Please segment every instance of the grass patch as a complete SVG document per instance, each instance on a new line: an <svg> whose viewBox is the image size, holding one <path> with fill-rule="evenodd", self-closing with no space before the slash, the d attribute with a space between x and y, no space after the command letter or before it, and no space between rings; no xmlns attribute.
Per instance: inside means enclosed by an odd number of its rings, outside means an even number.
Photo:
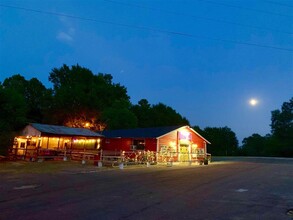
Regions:
<svg viewBox="0 0 293 220"><path fill-rule="evenodd" d="M12 161L3 161L5 162L0 162L0 174L7 173L56 173L64 171L84 170L91 169L95 168L92 163L84 164L84 165L79 161L52 161L36 162L16 161L10 162Z"/></svg>

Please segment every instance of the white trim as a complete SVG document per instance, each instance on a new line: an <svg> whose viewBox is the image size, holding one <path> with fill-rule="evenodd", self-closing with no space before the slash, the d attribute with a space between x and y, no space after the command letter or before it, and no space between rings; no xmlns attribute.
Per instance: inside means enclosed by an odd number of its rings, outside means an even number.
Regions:
<svg viewBox="0 0 293 220"><path fill-rule="evenodd" d="M189 127L187 126L184 126L180 127L167 133L162 135L156 138L160 138L170 134L171 133L175 131L177 131L182 128Z"/></svg>
<svg viewBox="0 0 293 220"><path fill-rule="evenodd" d="M211 144L211 143L202 136L192 128L189 126L183 126L181 127L180 127L176 129L165 134L158 137L156 138L158 139L163 137L175 131L177 131L183 128L187 128L191 130L192 131L206 142L206 143Z"/></svg>
<svg viewBox="0 0 293 220"><path fill-rule="evenodd" d="M186 127L188 127L196 134L202 138L206 143L211 144L210 142L203 137L197 132L192 128L188 126Z"/></svg>
<svg viewBox="0 0 293 220"><path fill-rule="evenodd" d="M159 151L158 153L159 147L159 138L156 138L156 146L157 144L156 151L156 162L158 162L158 157Z"/></svg>

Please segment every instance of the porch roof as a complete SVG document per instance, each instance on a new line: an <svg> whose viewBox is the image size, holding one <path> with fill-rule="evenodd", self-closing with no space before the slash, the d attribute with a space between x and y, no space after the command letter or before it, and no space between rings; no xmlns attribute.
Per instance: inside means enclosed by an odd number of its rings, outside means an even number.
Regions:
<svg viewBox="0 0 293 220"><path fill-rule="evenodd" d="M101 134L108 138L120 138L118 137L125 138L156 138L166 134L183 126L168 126L167 127L163 127L143 128L126 129L112 130L104 130Z"/></svg>
<svg viewBox="0 0 293 220"><path fill-rule="evenodd" d="M63 126L52 125L35 123L31 123L30 125L34 128L42 133L56 135L71 136L75 136L94 137L103 137L103 135L99 134L88 129L82 128L74 128Z"/></svg>

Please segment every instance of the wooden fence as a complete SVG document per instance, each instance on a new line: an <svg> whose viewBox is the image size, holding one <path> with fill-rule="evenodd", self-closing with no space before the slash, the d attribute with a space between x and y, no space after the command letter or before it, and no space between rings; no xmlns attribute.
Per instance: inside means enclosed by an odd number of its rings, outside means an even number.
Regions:
<svg viewBox="0 0 293 220"><path fill-rule="evenodd" d="M115 151L103 150L69 149L63 149L57 150L38 148L40 149L27 149L11 148L9 154L9 158L12 160L20 159L28 161L58 160L70 160L81 161L84 163L92 163L96 165L100 162L100 165L109 166L117 166L122 163L125 165L138 164L146 164L167 163L179 161L182 162L197 163L201 164L207 161L211 161L211 154L196 154L173 152L164 153L152 151L139 151L135 150L131 151Z"/></svg>

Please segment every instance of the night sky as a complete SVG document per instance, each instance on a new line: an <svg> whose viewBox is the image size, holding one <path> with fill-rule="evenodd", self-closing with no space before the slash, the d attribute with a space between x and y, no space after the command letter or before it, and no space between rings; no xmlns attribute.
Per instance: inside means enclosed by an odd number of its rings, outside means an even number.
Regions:
<svg viewBox="0 0 293 220"><path fill-rule="evenodd" d="M70 66L77 64L90 69L95 73L111 73L114 82L125 86L133 104L144 98L152 104L163 103L171 107L189 120L192 126L197 125L203 128L228 126L236 133L240 143L242 139L256 133L263 135L270 133L271 111L280 108L283 102L288 101L293 95L293 2L282 0L195 0L191 1L167 0L138 1L106 0L41 0L24 0L18 1L0 0L0 81L17 73L22 75L28 80L35 76L48 88L53 85L48 81L49 72L55 67L60 68L64 63ZM250 98L255 98L258 102L255 106L249 103Z"/></svg>

